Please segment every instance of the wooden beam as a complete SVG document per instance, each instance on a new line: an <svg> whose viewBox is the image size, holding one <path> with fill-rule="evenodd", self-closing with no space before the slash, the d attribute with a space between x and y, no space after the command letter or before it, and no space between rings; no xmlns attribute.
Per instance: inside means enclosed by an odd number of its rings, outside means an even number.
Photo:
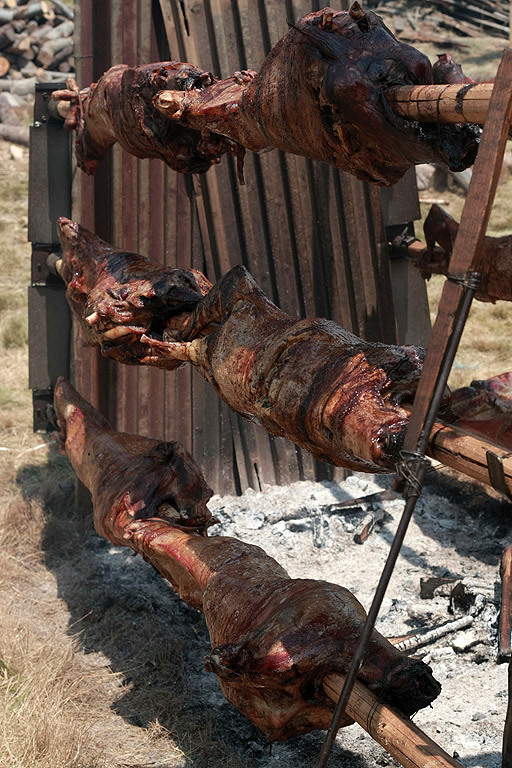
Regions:
<svg viewBox="0 0 512 768"><path fill-rule="evenodd" d="M460 764L424 733L410 720L379 700L364 684L357 679L345 711L405 768L461 768ZM326 694L334 702L338 701L344 681L344 676L340 674L331 674L324 678L323 687Z"/></svg>
<svg viewBox="0 0 512 768"><path fill-rule="evenodd" d="M470 272L481 273L485 256L482 248L500 174L512 115L512 50L506 48L499 67L489 111L489 118L484 130L459 228L450 262L450 273L462 282L446 281L444 286L421 377L416 393L413 407L404 443L405 451L416 452L421 438L425 439L425 422L435 387L444 381L439 379L439 371L444 369L446 379L449 372L446 368L445 363L449 343L455 330L458 316L457 309L465 294L464 281Z"/></svg>

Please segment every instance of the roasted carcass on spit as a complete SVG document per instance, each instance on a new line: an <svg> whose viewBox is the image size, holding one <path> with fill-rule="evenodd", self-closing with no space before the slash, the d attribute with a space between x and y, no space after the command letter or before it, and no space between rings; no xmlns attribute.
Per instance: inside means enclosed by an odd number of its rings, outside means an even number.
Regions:
<svg viewBox="0 0 512 768"><path fill-rule="evenodd" d="M86 339L92 345L100 345L103 354L120 362L137 364L147 354L148 346L140 343L143 333L161 335L166 328L179 328L187 321L191 311L212 285L198 270L184 270L162 266L141 255L124 251L109 244L68 219L62 218L58 221L60 237L65 246L60 272L67 285L67 299L74 312L81 319Z"/></svg>
<svg viewBox="0 0 512 768"><path fill-rule="evenodd" d="M422 125L395 115L384 96L391 86L429 84L434 80L429 59L411 46L398 42L377 14L364 11L357 1L348 11L335 11L329 8L306 15L273 47L257 73L248 69L222 81L189 65L173 62L136 67L116 66L83 92L59 92L54 97L71 99L75 105L66 125L77 128L77 149L79 166L92 173L97 161L115 141L140 158L160 156L179 171L204 171L225 152L245 148L255 151L274 148L326 162L365 180L386 186L395 183L411 165L427 162L447 163L454 170L461 170L474 162L478 144L479 129L471 126Z"/></svg>
<svg viewBox="0 0 512 768"><path fill-rule="evenodd" d="M402 347L366 342L328 320L318 318L297 320L282 312L264 294L244 267L233 268L198 302L184 325L181 313L182 330L159 322L130 320L130 313L136 314L130 301L130 289L120 279L125 272L106 267L100 272L101 284L93 285L86 276L93 275L103 242L75 223L60 218L59 227L63 252L62 274L68 285L71 304L88 330L90 340L96 340L116 361L174 368L182 362L190 362L212 385L226 402L241 415L260 424L272 434L286 437L309 451L320 460L363 471L390 471L398 457L408 416L402 405L403 401L411 402L421 371L424 350L413 346ZM124 255L105 243L107 264L109 252L121 261ZM123 320L121 326L110 307L111 302ZM150 275L158 266L145 262Z"/></svg>
<svg viewBox="0 0 512 768"><path fill-rule="evenodd" d="M178 172L203 173L220 160L224 153L229 152L237 156L240 164L245 150L230 139L214 133L191 130L166 119L152 106L152 99L161 89L197 90L207 87L215 81L212 75L187 63L175 62L160 62L138 67L117 65L108 70L96 83L81 91L76 88L53 92L53 98L71 101L65 125L67 129L76 131L76 154L78 166L88 174L94 174L98 162L116 142L132 155L143 158L160 158Z"/></svg>
<svg viewBox="0 0 512 768"><path fill-rule="evenodd" d="M494 303L499 300L512 301L512 236L493 237L485 236L483 245L485 256L478 286L474 297L480 300ZM423 276L428 279L433 274L449 274L450 259L459 227L458 222L438 205L433 204L424 223L424 231L427 248L415 262ZM436 248L437 243L443 250Z"/></svg>
<svg viewBox="0 0 512 768"><path fill-rule="evenodd" d="M500 447L512 451L512 373L508 372L493 377L487 380L475 380L468 386L455 390L452 394L450 401L450 408L455 418L458 427L481 436Z"/></svg>
<svg viewBox="0 0 512 768"><path fill-rule="evenodd" d="M60 379L55 390L55 406L65 450L78 476L92 491L96 531L117 545L128 546L152 563L190 605L204 612L213 648L205 661L207 669L216 673L225 696L272 740L283 740L316 728L328 728L332 707L322 690L322 679L329 673L346 670L357 643L365 617L364 609L349 591L335 584L309 579L291 579L283 568L260 548L228 537L202 535L208 523L207 501L211 493L195 463L179 444L114 433L101 415L74 390L67 380ZM373 691L408 715L429 704L441 690L427 665L404 656L374 630L358 676ZM343 725L353 722L346 716Z"/></svg>

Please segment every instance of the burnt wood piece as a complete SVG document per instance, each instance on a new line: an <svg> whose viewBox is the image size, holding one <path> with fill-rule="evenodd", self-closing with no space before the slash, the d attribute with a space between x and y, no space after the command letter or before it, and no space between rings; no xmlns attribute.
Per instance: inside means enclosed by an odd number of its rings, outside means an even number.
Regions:
<svg viewBox="0 0 512 768"><path fill-rule="evenodd" d="M139 340L144 333L161 337L166 327L180 328L188 319L192 310L212 286L201 272L164 267L141 255L127 252L105 242L76 223L63 217L58 220L58 230L63 246L63 259L59 271L67 286L67 297L69 304L81 321L89 345L99 345L104 355L126 364L140 364L141 358L148 354L148 347ZM181 365L178 361L174 367Z"/></svg>
<svg viewBox="0 0 512 768"><path fill-rule="evenodd" d="M124 150L137 157L161 159L174 170L181 172L202 173L218 162L225 152L230 152L241 159L245 150L230 139L211 132L190 130L164 118L153 106L153 98L161 90L170 88L182 91L204 89L216 81L211 74L186 63L174 62L159 62L139 67L117 65L108 70L98 81L83 91L74 90L58 91L53 94L54 99L68 99L72 105L65 123L67 129L76 131L76 153L78 166L88 174L94 174L98 162L117 141Z"/></svg>
<svg viewBox="0 0 512 768"><path fill-rule="evenodd" d="M499 300L512 301L512 236L508 235L500 237L485 236L483 243L483 260L479 285L474 297L479 300L494 303ZM433 274L450 275L450 261L459 227L459 223L438 205L433 204L424 223L424 232L427 247L414 262L423 276L427 279ZM436 248L437 243L443 250Z"/></svg>
<svg viewBox="0 0 512 768"><path fill-rule="evenodd" d="M65 450L80 479L92 490L96 531L116 544L130 547L155 566L189 604L204 612L213 648L205 660L206 670L216 672L224 695L273 741L281 741L329 725L332 704L321 688L324 676L345 670L356 645L366 612L350 591L332 583L308 579L291 579L283 568L260 548L228 537L207 537L184 530L189 520L179 527L161 511L166 504L180 510L184 508L200 521L204 515L204 505L211 493L190 456L181 450L174 454L167 446L162 454L170 456L170 479L166 478L165 462L151 459L160 452L157 441L113 432L103 418L79 396L67 381L60 379L55 389L55 404ZM441 690L426 664L403 655L375 630L358 676L376 695L408 715L429 704ZM346 715L344 725L354 721Z"/></svg>
<svg viewBox="0 0 512 768"><path fill-rule="evenodd" d="M234 267L199 302L201 290L192 288L172 303L176 282L185 275L190 289L192 277L187 272L165 269L142 257L118 251L74 223L62 218L58 226L63 248L62 277L68 285L67 293L71 306L85 324L90 341L99 343L106 354L121 362L176 368L182 362L191 362L235 412L262 425L270 433L288 438L323 461L362 471L391 471L399 452L408 415L400 403L411 400L420 375L423 350L412 346L402 347L366 342L325 318L297 320L282 312L264 294L244 267ZM153 273L165 277L163 290L152 300ZM179 315L180 325L173 322L172 314L184 310L190 315ZM162 317L155 314L160 302Z"/></svg>
<svg viewBox="0 0 512 768"><path fill-rule="evenodd" d="M197 147L200 133L207 134L202 143L220 141L219 134L232 140L231 149L244 147L253 151L274 148L329 163L366 181L384 185L394 184L410 166L424 162L447 163L452 170L461 170L474 163L480 129L468 126L420 125L397 115L390 107L384 94L389 87L429 84L433 81L432 68L427 57L407 44L399 43L374 12L365 12L356 1L349 11L336 12L328 8L304 16L271 50L258 73L247 69L223 81L198 70L182 83L172 75L157 76L158 70L192 67L174 62L137 68L114 67L88 89L80 93L64 92L54 97L68 98L74 105L66 126L77 129L77 154L80 167L92 173L97 161L117 139L127 151L140 157L162 156L176 171L206 171L211 163L176 161L176 140ZM226 146L210 154L218 160ZM157 121L152 104L162 113Z"/></svg>

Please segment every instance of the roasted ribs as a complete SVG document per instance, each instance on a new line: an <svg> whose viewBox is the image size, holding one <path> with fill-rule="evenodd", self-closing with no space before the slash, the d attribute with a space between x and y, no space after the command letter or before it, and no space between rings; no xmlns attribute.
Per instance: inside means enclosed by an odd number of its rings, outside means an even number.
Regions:
<svg viewBox="0 0 512 768"><path fill-rule="evenodd" d="M499 300L512 301L512 236L495 237L485 236L483 246L485 254L478 288L474 297L479 300L494 303ZM415 263L424 277L428 279L433 274L449 275L449 263L459 226L453 217L435 203L431 208L424 224L424 231L427 247L425 251ZM436 242L443 250L436 248Z"/></svg>
<svg viewBox="0 0 512 768"><path fill-rule="evenodd" d="M327 162L364 180L383 185L394 184L410 166L428 161L447 164L454 170L461 170L474 162L480 129L473 126L422 125L395 115L385 97L385 90L391 86L425 84L433 82L432 68L426 55L396 39L378 16L355 2L349 10L336 12L329 8L306 15L273 47L257 73L250 70L236 73L232 78L220 80L187 64L172 62L137 67L117 66L107 72L93 85L81 92L58 92L55 98L69 98L74 104L66 125L77 130L78 165L92 173L97 161L115 141L137 157L161 157L178 171L203 172L227 150L242 155L244 147L254 151L273 148Z"/></svg>
<svg viewBox="0 0 512 768"><path fill-rule="evenodd" d="M399 454L408 415L401 405L402 401L411 402L420 373L424 350L411 346L402 347L366 342L326 319L295 320L280 310L266 297L244 267L234 267L195 305L182 329L151 320L151 311L142 323L130 299L132 287L123 282L125 275L133 276L121 267L125 255L105 244L105 263L101 257L102 240L64 218L59 222L63 251L62 274L67 283L72 307L86 325L90 340L97 340L105 351L118 361L174 368L182 362L190 362L212 385L231 408L276 435L287 437L323 461L362 471L391 471ZM128 259L142 265L139 280L145 272L158 274L158 266L129 253ZM93 280L97 263L105 264L95 285ZM109 254L113 254L115 269L108 266ZM123 319L118 327L116 312ZM137 296L137 280L132 289Z"/></svg>
<svg viewBox="0 0 512 768"><path fill-rule="evenodd" d="M132 435L121 435L112 431L105 420L62 378L55 388L55 405L65 450L79 478L93 493L95 529L115 544L130 547L155 566L189 604L205 613L213 651L204 659L207 670L216 672L224 695L274 742L330 725L331 707L322 690L322 678L329 673L346 671L360 635L366 612L350 591L331 583L309 579L291 579L280 565L259 547L230 538L202 536L208 523L206 504L211 492L194 462L178 443L164 443ZM425 663L404 656L375 630L358 675L381 698L409 714L429 704L441 690ZM345 715L344 726L353 722Z"/></svg>

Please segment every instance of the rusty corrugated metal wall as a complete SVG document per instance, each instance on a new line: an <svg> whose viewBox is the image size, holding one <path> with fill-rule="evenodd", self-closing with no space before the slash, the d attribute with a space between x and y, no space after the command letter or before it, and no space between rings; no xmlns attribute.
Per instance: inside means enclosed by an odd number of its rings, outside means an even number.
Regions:
<svg viewBox="0 0 512 768"><path fill-rule="evenodd" d="M378 190L323 164L275 151L261 155L247 154L245 165L245 186L239 185L231 156L202 176L183 176L167 169L161 161L138 160L116 148L102 164L94 180L79 174L75 188L74 217L99 235L121 247L140 252L169 265L199 268L213 281L237 263L244 263L271 299L292 316L317 315L329 317L363 337L388 342L395 341L395 323ZM188 367L172 373L112 364L76 340L75 369L78 388L97 405L118 429L182 441L197 459L213 489L226 493L267 484L331 477L333 469L319 463L284 439L276 438L232 413L205 381ZM78 73L80 86L94 81L113 63L141 64L170 58L187 61L225 77L242 68L258 69L265 55L293 21L324 4L303 0L81 0L79 7Z"/></svg>

